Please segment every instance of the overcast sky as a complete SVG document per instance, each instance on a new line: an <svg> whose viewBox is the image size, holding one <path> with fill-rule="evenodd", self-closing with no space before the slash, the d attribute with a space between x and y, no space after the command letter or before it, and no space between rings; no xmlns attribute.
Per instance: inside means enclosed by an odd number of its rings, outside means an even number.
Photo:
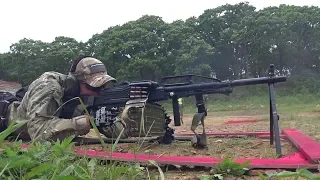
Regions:
<svg viewBox="0 0 320 180"><path fill-rule="evenodd" d="M149 0L59 0L0 0L0 53L7 52L11 44L19 41L20 39L27 38L49 42L53 41L56 36L65 36L74 38L78 41L87 41L93 34L101 32L111 26L122 24L129 21L137 19L146 14L153 15L157 15L162 17L164 21L169 22L179 19L184 19L194 16L199 16L206 9L214 8L227 3L232 4L240 2L242 0ZM304 5L311 5L320 6L320 0L247 0L258 9L270 6L277 6L280 4L287 4L303 6Z"/></svg>

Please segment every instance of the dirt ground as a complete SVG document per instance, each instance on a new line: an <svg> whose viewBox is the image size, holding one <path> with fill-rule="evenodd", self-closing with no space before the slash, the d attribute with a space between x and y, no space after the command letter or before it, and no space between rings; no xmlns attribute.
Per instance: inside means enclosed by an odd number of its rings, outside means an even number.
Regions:
<svg viewBox="0 0 320 180"><path fill-rule="evenodd" d="M119 144L116 151L120 152L152 154L184 156L201 156L222 158L226 156L237 158L275 158L276 156L274 145L270 147L269 139L265 139L252 137L210 137L208 140L208 150L198 150L191 147L190 141L173 142L171 145L162 145L149 143L145 143L141 146L134 144ZM257 132L265 131L269 131L269 124L268 115L251 115L247 116L239 115L216 115L212 114L205 119L206 132L244 132L253 131ZM194 170L190 169L186 170L178 169L172 169L174 170L164 171L166 179L200 179L201 175L208 175L210 170L206 169L202 170ZM174 127L172 123L171 126L175 128L175 134L187 133L191 133L190 127L192 118L192 114L186 114L183 119L184 123L179 127ZM282 151L283 155L288 155L297 151L296 150L291 143L283 139L281 141ZM258 122L248 123L226 124L226 122L231 120L259 120ZM232 177L228 177L224 179L260 179L258 175L254 173L254 176ZM92 145L87 146L80 146L76 149L88 149L103 150L102 146ZM320 117L320 113L304 113L296 115L302 117ZM284 125L283 128L295 128L295 121L283 121ZM92 137L96 135L92 132L87 136ZM288 115L282 115L281 118L282 118ZM108 149L110 150L111 146L109 144ZM202 131L200 127L198 131Z"/></svg>
<svg viewBox="0 0 320 180"><path fill-rule="evenodd" d="M209 137L207 143L208 141L208 149L195 149L191 147L191 143L188 141L176 141L169 145L164 145L156 143L145 143L141 146L138 144L128 144L123 143L118 145L116 149L117 152L130 153L140 153L154 155L181 156L196 156L213 157L222 158L226 156L237 158L276 158L275 147L270 145L268 139L264 139L251 137L227 138L222 137L220 138L213 137ZM296 152L295 148L288 142L284 140L281 141L282 151L283 155L288 155L292 153ZM99 145L87 145L78 147L75 149L89 150L87 149L99 150L103 150L103 146ZM112 145L108 145L108 149L109 151Z"/></svg>
<svg viewBox="0 0 320 180"><path fill-rule="evenodd" d="M208 150L191 148L191 141L176 141L169 145L164 145L156 143L143 143L142 145L134 144L119 144L117 150L119 152L130 153L139 152L137 153L156 154L166 155L185 156L198 156L215 157L219 158L228 155L237 158L272 158L276 157L274 146L270 146L270 143L268 139L257 138L253 137L239 136L241 137L208 137L207 144L208 142ZM268 121L262 120L260 122L231 124L224 124L230 120L257 120L263 119L263 116L228 116L218 117L210 116L205 119L206 132L234 132L265 131L269 129ZM184 124L179 127L175 127L175 134L188 133L192 133L190 129L192 118L191 114L184 117ZM287 141L282 139L281 143L283 155L289 155L297 150ZM87 145L85 146L77 147L77 149L90 149L101 150L104 148L100 145ZM96 137L95 133L92 131L86 137ZM202 131L201 126L197 131ZM112 146L108 145L108 149Z"/></svg>

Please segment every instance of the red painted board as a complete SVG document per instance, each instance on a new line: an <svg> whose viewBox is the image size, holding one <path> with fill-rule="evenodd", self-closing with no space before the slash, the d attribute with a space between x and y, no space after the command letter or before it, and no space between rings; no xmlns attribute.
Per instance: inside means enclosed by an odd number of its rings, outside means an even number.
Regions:
<svg viewBox="0 0 320 180"><path fill-rule="evenodd" d="M196 156L168 156L154 155L142 154L120 153L113 153L109 153L101 151L87 150L77 150L76 153L81 156L93 157L101 159L110 160L114 160L130 162L135 162L146 163L150 160L154 160L159 164L184 165L185 166L199 166L212 167L222 161L220 158L215 158ZM310 164L303 156L303 155L299 153L291 156L278 159L262 159L246 158L236 159L236 162L241 163L249 160L250 162L249 168L268 168L272 169L277 168L284 168L293 169L307 167L311 169L316 169L317 165Z"/></svg>
<svg viewBox="0 0 320 180"><path fill-rule="evenodd" d="M286 129L282 131L287 137L301 152L310 162L315 163L319 163L320 159L320 143L316 141L310 137L304 134L300 131L296 129Z"/></svg>

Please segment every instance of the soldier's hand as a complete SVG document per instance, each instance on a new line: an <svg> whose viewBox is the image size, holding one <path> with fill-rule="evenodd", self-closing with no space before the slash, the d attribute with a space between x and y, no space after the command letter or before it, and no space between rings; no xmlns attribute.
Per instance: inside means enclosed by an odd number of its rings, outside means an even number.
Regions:
<svg viewBox="0 0 320 180"><path fill-rule="evenodd" d="M85 114L87 122L90 126L92 129L93 127L90 120L90 116L86 115Z"/></svg>
<svg viewBox="0 0 320 180"><path fill-rule="evenodd" d="M89 133L90 129L92 128L91 125L89 117L86 115L81 115L83 116L79 116L72 118L73 123L75 124L75 128L78 134L81 135L87 135L85 134Z"/></svg>

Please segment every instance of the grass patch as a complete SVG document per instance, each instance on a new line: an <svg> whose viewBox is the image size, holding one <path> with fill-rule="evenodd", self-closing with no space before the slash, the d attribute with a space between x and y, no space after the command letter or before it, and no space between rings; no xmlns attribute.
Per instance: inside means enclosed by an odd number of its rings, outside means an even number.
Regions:
<svg viewBox="0 0 320 180"><path fill-rule="evenodd" d="M0 152L0 179L49 179L53 180L58 179L111 179L139 179L142 177L144 169L138 165L122 164L115 162L105 165L95 158L89 159L85 157L78 157L71 149L73 145L72 141L73 137L71 135L70 137L61 142L59 141L51 143L50 141L32 143L28 148L21 148L22 141L16 141L9 145L5 143L1 142L0 146L2 149ZM15 126L10 125L5 131L0 133L0 139L3 141L9 134L13 132Z"/></svg>
<svg viewBox="0 0 320 180"><path fill-rule="evenodd" d="M280 122L279 120L280 127L281 129L290 128L295 128L299 130L305 134L312 137L316 140L320 142L320 122L319 124L320 118L320 114L319 116L317 115L312 117L300 116L290 115L292 116L284 117Z"/></svg>
<svg viewBox="0 0 320 180"><path fill-rule="evenodd" d="M220 113L225 112L248 111L246 110L255 111L260 111L263 113L268 113L269 109L269 96L265 95L246 97L235 99L231 97L221 98L221 95L216 95L217 97L213 96L209 96L206 101L207 108L209 112L218 112ZM284 96L276 95L276 99L277 109L280 112L290 113L291 112L320 112L320 107L318 99L320 99L320 95L306 94L299 94L292 96ZM191 113L196 112L196 109L194 97L185 98L184 108L183 111L186 113ZM162 103L169 113L172 113L172 106L171 102L167 101Z"/></svg>

